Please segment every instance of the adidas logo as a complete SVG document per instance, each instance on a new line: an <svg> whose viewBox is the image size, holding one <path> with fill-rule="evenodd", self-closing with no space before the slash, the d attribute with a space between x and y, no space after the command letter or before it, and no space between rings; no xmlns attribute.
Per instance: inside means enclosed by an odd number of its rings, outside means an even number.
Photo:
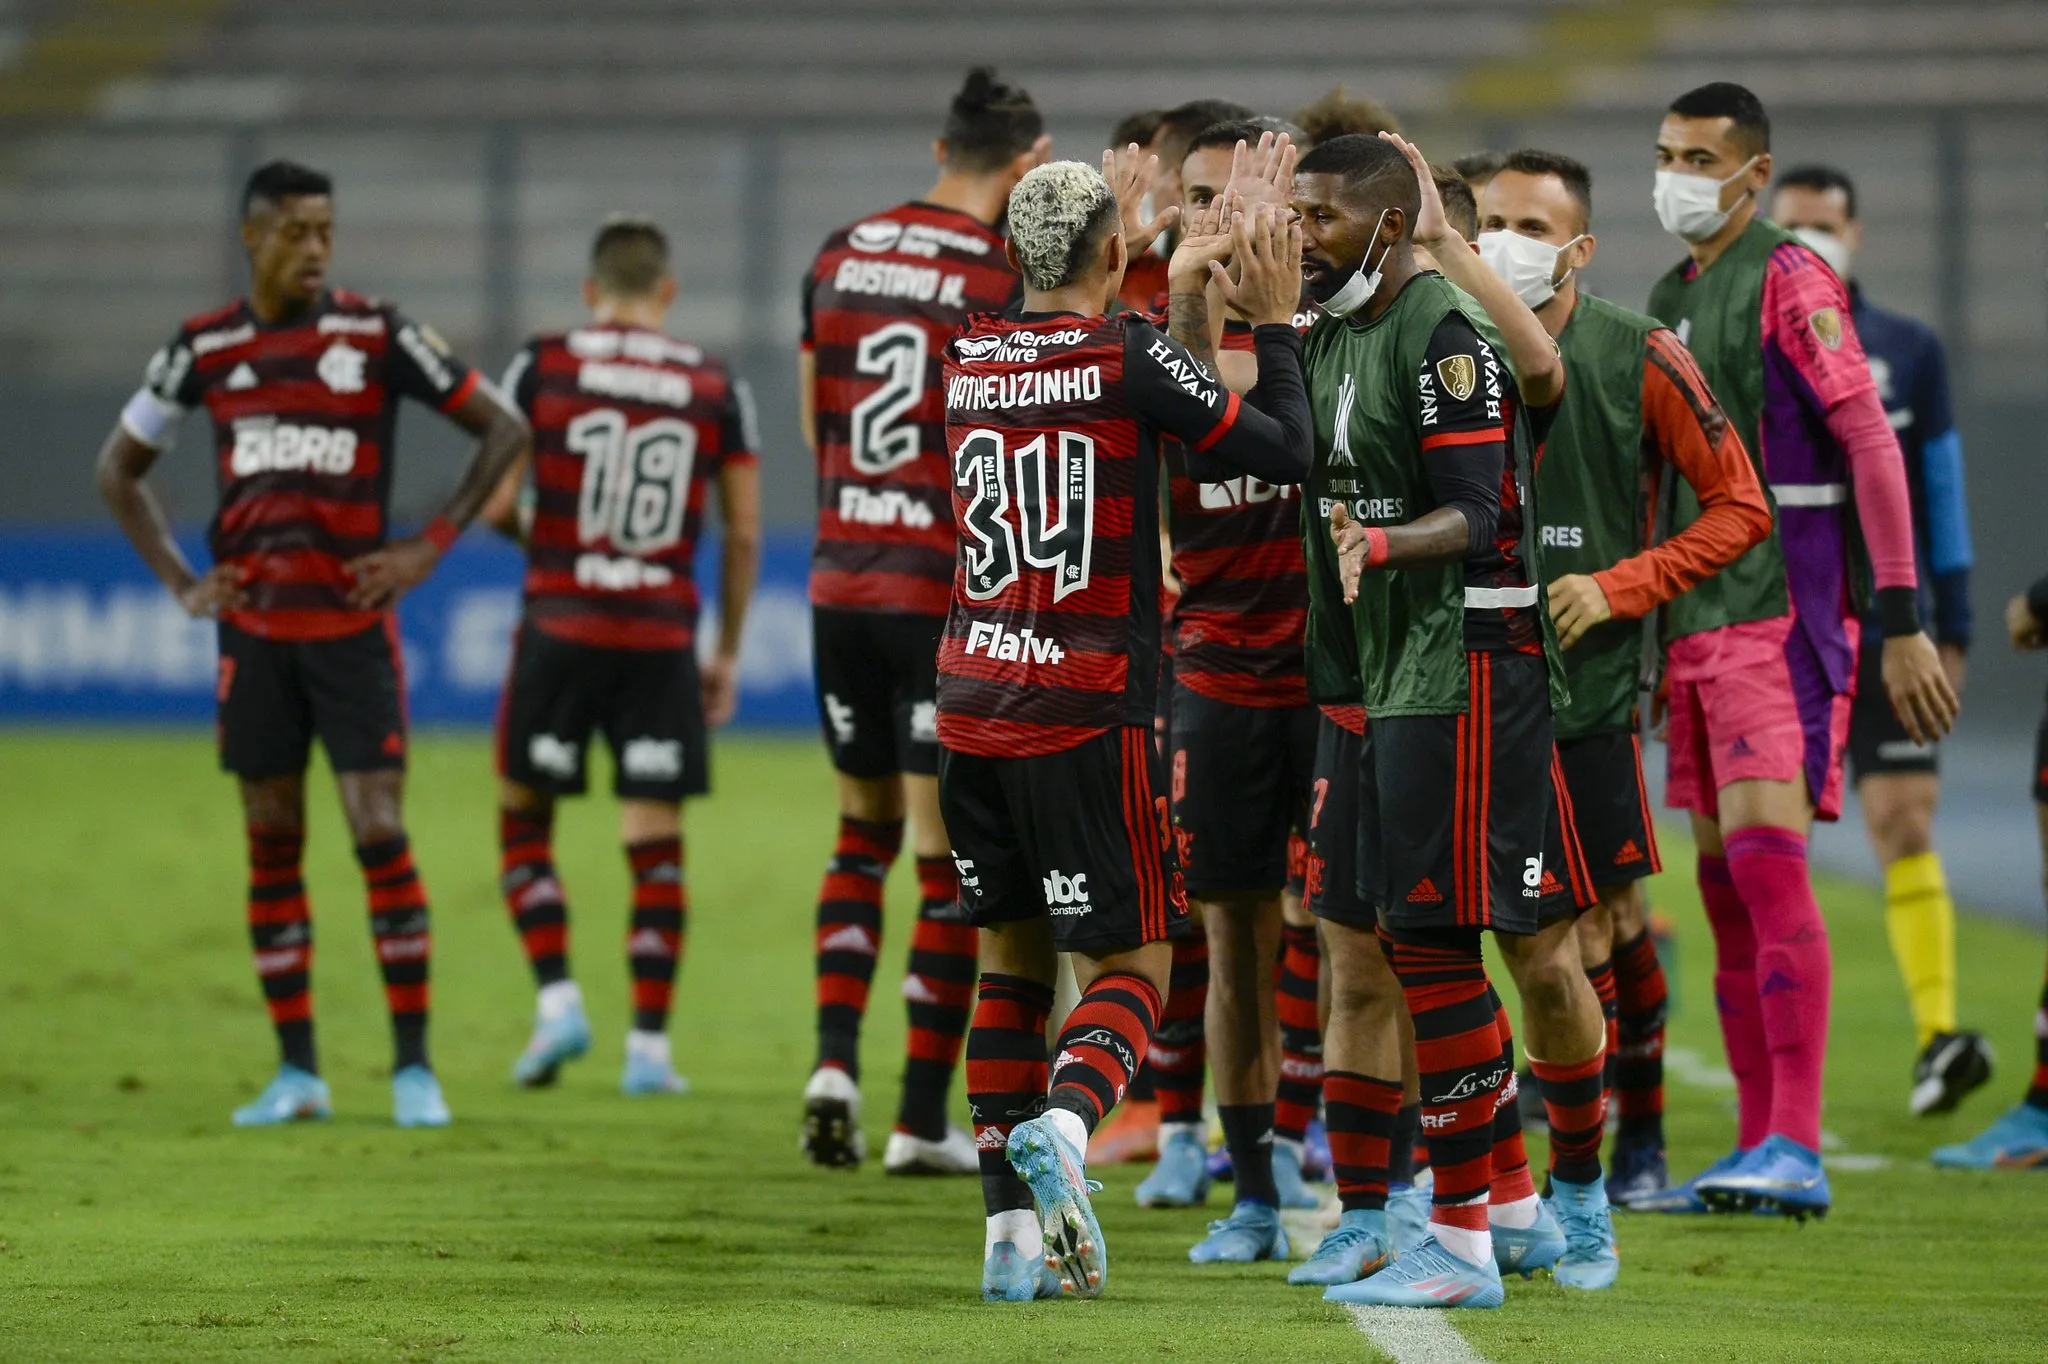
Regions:
<svg viewBox="0 0 2048 1364"><path fill-rule="evenodd" d="M1425 878L1408 893L1406 899L1408 903L1425 904L1443 903L1445 898L1437 889L1430 878Z"/></svg>
<svg viewBox="0 0 2048 1364"><path fill-rule="evenodd" d="M1614 858L1614 865L1623 865L1643 861L1645 855L1634 839L1627 840Z"/></svg>
<svg viewBox="0 0 2048 1364"><path fill-rule="evenodd" d="M1801 988L1800 984L1780 971L1773 970L1765 979L1759 991L1760 997L1767 997L1774 994Z"/></svg>
<svg viewBox="0 0 2048 1364"><path fill-rule="evenodd" d="M1754 751L1745 736L1740 736L1729 746L1729 756L1734 757L1745 757L1754 756Z"/></svg>
<svg viewBox="0 0 2048 1364"><path fill-rule="evenodd" d="M871 956L876 955L876 945L866 930L857 925L846 925L823 937L818 943L818 951L847 951Z"/></svg>
<svg viewBox="0 0 2048 1364"><path fill-rule="evenodd" d="M225 382L224 387L231 391L240 391L257 387L260 381L254 370L246 361L236 366Z"/></svg>
<svg viewBox="0 0 2048 1364"><path fill-rule="evenodd" d="M1562 893L1564 889L1563 885L1549 868L1545 868L1539 888L1540 895L1547 896Z"/></svg>

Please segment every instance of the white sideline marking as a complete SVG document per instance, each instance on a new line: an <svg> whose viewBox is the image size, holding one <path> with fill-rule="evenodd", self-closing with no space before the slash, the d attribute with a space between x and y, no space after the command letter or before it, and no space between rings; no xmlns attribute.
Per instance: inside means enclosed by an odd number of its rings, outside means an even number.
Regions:
<svg viewBox="0 0 2048 1364"><path fill-rule="evenodd" d="M1706 1062L1697 1052L1686 1048L1668 1048L1665 1054L1666 1064L1681 1082L1694 1087L1716 1089L1733 1089L1736 1081L1727 1068Z"/></svg>
<svg viewBox="0 0 2048 1364"><path fill-rule="evenodd" d="M1447 1311L1421 1308L1350 1306L1346 1308L1360 1331L1396 1364L1488 1364L1484 1358L1475 1351L1446 1319Z"/></svg>

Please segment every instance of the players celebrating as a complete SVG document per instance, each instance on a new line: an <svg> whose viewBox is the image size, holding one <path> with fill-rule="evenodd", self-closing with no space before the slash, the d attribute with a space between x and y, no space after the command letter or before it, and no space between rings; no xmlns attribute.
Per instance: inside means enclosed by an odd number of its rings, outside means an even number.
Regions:
<svg viewBox="0 0 2048 1364"><path fill-rule="evenodd" d="M256 169L243 190L241 232L252 275L246 298L188 321L158 355L99 455L99 487L136 550L192 616L218 618L220 765L238 777L250 843L249 928L258 972L283 1055L276 1078L233 1119L255 1126L329 1116L332 1104L316 1058L310 986L313 935L301 874L305 813L304 772L315 735L327 751L367 887L372 928L395 1038L394 1115L400 1126L442 1126L451 1120L427 1052L430 944L427 903L402 822L407 729L394 603L426 578L527 443L527 425L433 334L388 305L327 285L335 222L331 180L308 167L280 160ZM421 535L386 542L396 411L402 396L430 404L480 440L456 490ZM214 567L200 575L184 560L145 477L187 411L203 404L211 418L220 502L209 533Z"/></svg>
<svg viewBox="0 0 2048 1364"><path fill-rule="evenodd" d="M1649 1010L1630 1009L1621 1040L1623 1114L1610 1186L1617 1194L1653 1192L1665 1186L1660 1085L1640 1083L1637 1071L1660 1064L1663 982L1646 929L1642 881L1660 867L1643 779L1635 702L1645 657L1641 618L1728 564L1769 532L1771 515L1746 453L1675 335L1653 321L1579 289L1579 277L1594 257L1590 175L1580 162L1554 153L1526 150L1508 154L1482 193L1480 251L1556 340L1570 377L1537 478L1538 537L1571 695L1556 719L1561 775L1598 904L1578 921L1592 978L1612 980L1619 964L1631 1005L1653 995ZM1673 473L1690 487L1703 513L1681 533L1650 549L1650 502L1642 491L1667 487ZM1552 1153L1600 1131L1575 1131L1552 1117Z"/></svg>
<svg viewBox="0 0 2048 1364"><path fill-rule="evenodd" d="M1813 818L1836 818L1858 644L1851 506L1875 577L1885 692L1910 738L1927 743L1949 729L1958 704L1920 620L1909 502L1900 454L1870 375L1842 283L1814 252L1757 214L1756 197L1771 180L1770 122L1755 94L1733 83L1710 83L1674 100L1657 134L1655 204L1662 225L1688 245L1688 257L1654 286L1648 311L1688 345L1768 484L1778 517L1771 536L1673 603L1664 618L1670 703L1668 802L1693 814L1700 888L1716 943L1715 996L1740 1110L1736 1149L1660 1203L1669 1210L1754 1207L1802 1216L1827 1210L1831 1198L1819 1155L1821 1091L1832 970L1826 930L1809 882L1805 841ZM1683 531L1703 514L1689 487L1677 488L1672 530Z"/></svg>
<svg viewBox="0 0 2048 1364"><path fill-rule="evenodd" d="M1914 741L1891 708L1882 683L1882 623L1867 612L1862 620L1856 696L1850 725L1849 759L1872 847L1884 872L1888 936L1906 988L1919 1046L1908 1107L1915 1115L1946 1112L1991 1076L1991 1051L1981 1034L1957 1028L1954 908L1932 834L1939 789L1938 746ZM1780 174L1772 199L1772 219L1821 256L1847 285L1855 329L1866 350L1881 401L1903 450L1924 605L1931 603L1938 651L1951 684L1960 694L1971 625L1969 583L1972 558L1959 436L1951 418L1946 356L1939 338L1925 324L1872 303L1854 276L1853 260L1863 238L1853 183L1840 170L1808 165Z"/></svg>
<svg viewBox="0 0 2048 1364"><path fill-rule="evenodd" d="M503 385L534 428L531 517L522 534L528 554L524 609L498 735L502 890L539 988L534 1033L512 1072L522 1086L548 1086L563 1063L587 1051L591 1032L568 962L568 910L551 852L555 800L584 791L586 756L593 729L602 731L613 752L621 834L634 885L627 950L634 997L622 1085L628 1095L685 1092L671 1061L667 1022L686 930L687 900L680 801L708 791L707 731L734 714L738 649L760 556L756 441L749 390L719 360L661 330L677 292L665 235L650 221L615 217L596 236L584 293L591 324L531 340L514 358ZM699 601L693 562L706 502L715 483L723 525L719 639L701 677L694 648ZM515 469L492 502L494 522L514 523L522 469Z"/></svg>
<svg viewBox="0 0 2048 1364"><path fill-rule="evenodd" d="M1026 175L1010 198L1011 253L1026 283L1021 312L976 320L947 347L947 442L953 456L961 557L939 662L940 788L969 916L982 930L981 986L966 1061L988 1217L982 1292L990 1301L1102 1292L1107 1258L1083 1174L1088 1133L1119 1101L1151 1042L1169 969L1168 931L1187 911L1151 779L1151 729L1160 642L1157 443L1162 432L1186 443L1192 475L1208 482L1246 474L1276 485L1300 480L1309 438L1292 319L1299 288L1299 239L1269 207L1222 233L1222 205L1189 226L1170 264L1169 336L1130 314L1108 316L1130 256L1116 193L1092 167L1059 162ZM1234 253L1238 278L1216 286L1255 326L1266 413L1234 396L1215 379L1205 289L1223 254ZM1044 1038L1060 950L1072 952L1083 995L1065 1022L1049 1069Z"/></svg>
<svg viewBox="0 0 2048 1364"><path fill-rule="evenodd" d="M805 1091L804 1150L819 1165L855 1165L865 1156L860 1126L859 1039L880 940L883 885L911 817L921 904L904 989L910 1024L902 1103L883 1161L887 1171L973 1174L976 1156L965 1133L947 1123L945 1105L973 997L975 939L958 912L958 883L936 797L935 658L952 583L955 537L942 432L941 348L968 315L1004 306L1018 286L996 227L1012 187L1047 154L1042 118L1026 93L977 67L956 96L935 149L941 174L926 196L832 233L806 280L799 384L806 438L818 462L819 523L810 587L821 720L837 778L840 819L834 852L820 891L816 935L817 1062Z"/></svg>

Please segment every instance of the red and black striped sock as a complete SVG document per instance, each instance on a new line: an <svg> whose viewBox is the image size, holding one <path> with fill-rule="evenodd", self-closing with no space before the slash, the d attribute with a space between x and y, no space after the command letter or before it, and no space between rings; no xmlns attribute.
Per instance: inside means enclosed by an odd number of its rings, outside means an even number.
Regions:
<svg viewBox="0 0 2048 1364"><path fill-rule="evenodd" d="M2029 1106L2048 1110L2048 978L2044 978L2044 985L2035 1021L2036 1043L2036 1067L2025 1101Z"/></svg>
<svg viewBox="0 0 2048 1364"><path fill-rule="evenodd" d="M688 901L684 875L682 839L677 835L632 842L625 849L634 881L627 950L633 993L634 1031L665 1033L672 1002L675 980L686 945Z"/></svg>
<svg viewBox="0 0 2048 1364"><path fill-rule="evenodd" d="M1430 932L1394 929L1388 939L1390 963L1401 985L1414 1025L1422 1101L1423 1129L1435 1178L1432 1221L1476 1233L1487 1232L1487 1198L1493 1181L1494 1127L1503 1080L1502 1045L1477 931Z"/></svg>
<svg viewBox="0 0 2048 1364"><path fill-rule="evenodd" d="M1617 1096L1622 1136L1661 1144L1664 1089L1663 1059L1668 1001L1667 982L1652 939L1647 930L1617 947L1613 958L1617 1001L1615 1089Z"/></svg>
<svg viewBox="0 0 2048 1364"><path fill-rule="evenodd" d="M821 886L815 937L815 978L819 1066L837 1065L857 1080L859 1073L859 1039L881 937L881 919L884 882L901 846L904 821L870 821L841 815L834 852Z"/></svg>
<svg viewBox="0 0 2048 1364"><path fill-rule="evenodd" d="M950 856L917 857L920 904L903 991L908 1010L907 1052L897 1129L932 1141L945 1137L947 1099L967 1028L978 968L976 930L961 919L958 870Z"/></svg>
<svg viewBox="0 0 2048 1364"><path fill-rule="evenodd" d="M1610 1103L1618 1063L1618 1005L1612 957L1585 969L1585 973L1593 987L1601 1008L1605 1033L1603 1048L1602 1088Z"/></svg>
<svg viewBox="0 0 2048 1364"><path fill-rule="evenodd" d="M1048 1107L1067 1109L1077 1115L1090 1132L1122 1098L1133 1075L1144 1060L1160 1020L1161 1004L1157 990L1140 976L1115 971L1097 978L1084 992L1062 1028L1051 1069Z"/></svg>
<svg viewBox="0 0 2048 1364"><path fill-rule="evenodd" d="M366 880L372 931L394 1033L395 1069L428 1064L426 1037L428 1019L431 946L428 902L404 834L377 843L360 845L354 850Z"/></svg>
<svg viewBox="0 0 2048 1364"><path fill-rule="evenodd" d="M312 926L301 873L303 829L292 827L270 827L250 823L247 827L249 858L248 924L255 966L285 1063L318 1074L313 1032L310 974L313 951Z"/></svg>
<svg viewBox="0 0 2048 1364"><path fill-rule="evenodd" d="M1537 1195L1530 1170L1520 1109L1515 1046L1512 1026L1499 994L1489 985L1488 992L1500 1041L1500 1065L1503 1078L1492 1126L1492 1173L1489 1202L1496 1205L1515 1204Z"/></svg>
<svg viewBox="0 0 2048 1364"><path fill-rule="evenodd" d="M1317 1004L1320 951L1315 926L1288 925L1283 928L1283 949L1276 978L1276 1008L1281 1034L1282 1056L1277 1090L1274 1131L1276 1138L1301 1142L1323 1096L1324 1068Z"/></svg>
<svg viewBox="0 0 2048 1364"><path fill-rule="evenodd" d="M1164 1014L1159 1020L1149 1063L1162 1124L1196 1124L1202 1121L1206 1051L1204 1021L1209 983L1209 959L1207 939L1199 932L1173 943L1173 959Z"/></svg>
<svg viewBox="0 0 2048 1364"><path fill-rule="evenodd" d="M1540 1086L1549 1125L1549 1172L1553 1179L1580 1185L1593 1183L1601 1178L1600 1146L1604 1133L1606 1102L1602 1081L1605 1057L1599 1054L1578 1063L1556 1064L1530 1057L1531 1072Z"/></svg>
<svg viewBox="0 0 2048 1364"><path fill-rule="evenodd" d="M1048 1065L1044 1036L1054 998L1053 988L1021 977L991 973L980 978L978 997L966 1043L966 1083L987 1214L1034 1207L1029 1187L1017 1175L1007 1160L1007 1143L1014 1125L1040 1115L1046 1104Z"/></svg>
<svg viewBox="0 0 2048 1364"><path fill-rule="evenodd" d="M552 860L552 807L536 811L500 810L501 891L538 985L545 986L567 979L568 919L564 893Z"/></svg>
<svg viewBox="0 0 2048 1364"><path fill-rule="evenodd" d="M1401 1081L1381 1079L1358 1073L1332 1070L1324 1073L1325 1120L1329 1138L1333 1170L1341 1205L1345 1211L1379 1209L1386 1203L1401 1096Z"/></svg>

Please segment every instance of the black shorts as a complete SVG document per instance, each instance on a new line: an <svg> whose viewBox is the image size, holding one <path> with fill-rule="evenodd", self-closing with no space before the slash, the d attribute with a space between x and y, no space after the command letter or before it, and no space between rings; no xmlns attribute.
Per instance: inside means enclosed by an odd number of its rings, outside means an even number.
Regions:
<svg viewBox="0 0 2048 1364"><path fill-rule="evenodd" d="M1359 850L1359 787L1363 774L1365 736L1355 735L1326 715L1319 714L1310 803L1305 895L1309 909L1316 917L1370 932L1377 927L1377 908L1359 895L1360 876L1357 861Z"/></svg>
<svg viewBox="0 0 2048 1364"><path fill-rule="evenodd" d="M1562 748L1554 750L1551 772L1552 795L1551 812L1545 826L1544 858L1539 884L1538 927L1547 927L1561 921L1574 919L1598 902L1595 884L1584 849L1583 832Z"/></svg>
<svg viewBox="0 0 2048 1364"><path fill-rule="evenodd" d="M937 655L944 628L944 616L813 608L814 665L822 731L836 771L851 777L869 779L905 773L929 776L937 773L939 748L936 725Z"/></svg>
<svg viewBox="0 0 2048 1364"><path fill-rule="evenodd" d="M499 772L514 782L555 796L578 795L586 789L587 749L593 730L601 729L614 756L614 791L620 798L675 802L709 790L707 737L697 660L688 648L642 650L599 647L562 640L525 623L517 636L510 680L498 717Z"/></svg>
<svg viewBox="0 0 2048 1364"><path fill-rule="evenodd" d="M297 641L264 638L223 622L218 627L218 748L222 769L250 781L304 773L314 735L318 735L335 773L405 769L407 732L402 660L395 617L386 616L383 623L352 635L327 640Z"/></svg>
<svg viewBox="0 0 2048 1364"><path fill-rule="evenodd" d="M1631 732L1593 735L1557 744L1562 783L1559 793L1559 818L1552 820L1546 850L1544 919L1586 907L1569 891L1574 858L1591 887L1617 886L1646 878L1662 870L1642 769L1639 738ZM1563 838L1566 827L1576 828L1575 848Z"/></svg>
<svg viewBox="0 0 2048 1364"><path fill-rule="evenodd" d="M1049 917L1057 950L1103 953L1130 949L1173 936L1187 918L1185 894L1168 839L1166 801L1154 796L1150 727L1124 726L1096 736L1073 748L1047 755L993 758L940 750L939 802L960 874L962 904L977 927Z"/></svg>
<svg viewBox="0 0 2048 1364"><path fill-rule="evenodd" d="M2034 763L2033 797L2037 803L2048 804L2048 713L2044 717L2037 730Z"/></svg>
<svg viewBox="0 0 2048 1364"><path fill-rule="evenodd" d="M1220 701L1179 685L1171 706L1170 787L1175 849L1190 893L1198 898L1278 893L1287 883L1289 834L1305 826L1319 714L1312 706L1254 707Z"/></svg>
<svg viewBox="0 0 2048 1364"><path fill-rule="evenodd" d="M1554 747L1546 662L1540 655L1500 652L1468 654L1469 704L1467 714L1373 718L1366 735L1359 827L1360 896L1374 904L1388 926L1421 929L1472 928L1526 936L1538 928L1548 823L1552 816Z"/></svg>
<svg viewBox="0 0 2048 1364"><path fill-rule="evenodd" d="M1938 745L1917 743L1908 734L1891 705L1882 680L1882 638L1879 630L1866 627L1862 633L1856 695L1852 704L1848 755L1852 780L1858 782L1869 776L1917 773L1935 774L1938 770Z"/></svg>

